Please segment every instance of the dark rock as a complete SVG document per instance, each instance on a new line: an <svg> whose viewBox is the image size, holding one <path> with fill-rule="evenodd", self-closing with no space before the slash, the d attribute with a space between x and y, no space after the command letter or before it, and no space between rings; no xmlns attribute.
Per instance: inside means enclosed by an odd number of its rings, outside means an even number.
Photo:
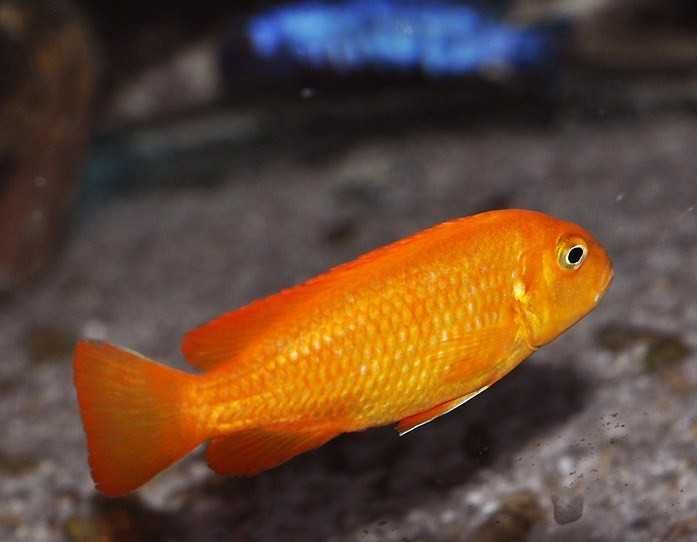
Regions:
<svg viewBox="0 0 697 542"><path fill-rule="evenodd" d="M19 383L15 380L8 378L0 379L0 394L6 394L14 390L18 387Z"/></svg>
<svg viewBox="0 0 697 542"><path fill-rule="evenodd" d="M690 349L679 336L649 328L615 323L609 323L596 332L596 339L600 346L612 352L619 352L636 344L647 343L647 349L644 359L644 365L647 371L655 371L677 363L684 360L690 353Z"/></svg>
<svg viewBox="0 0 697 542"><path fill-rule="evenodd" d="M97 541L110 542L112 539L107 525L97 519L91 518L71 517L66 522L64 528L66 537L73 542L92 542Z"/></svg>
<svg viewBox="0 0 697 542"><path fill-rule="evenodd" d="M690 517L692 518L683 519L676 522L670 526L665 534L661 539L663 542L683 541L687 542L693 540L697 537L697 517Z"/></svg>
<svg viewBox="0 0 697 542"><path fill-rule="evenodd" d="M21 526L23 520L19 516L12 514L4 514L0 516L0 526L15 529Z"/></svg>
<svg viewBox="0 0 697 542"><path fill-rule="evenodd" d="M536 494L527 490L523 490L510 494L502 499L498 510L482 523L468 538L468 542L511 542L524 540L534 526L544 519L544 512Z"/></svg>
<svg viewBox="0 0 697 542"><path fill-rule="evenodd" d="M135 542L149 540L176 539L188 539L187 537L181 538L184 534L178 528L178 524L175 519L164 514L155 512L144 506L136 498L124 499L113 499L97 498L93 501L92 514L88 516L75 516L68 519L64 526L65 533L72 542L90 542L94 541L107 542Z"/></svg>
<svg viewBox="0 0 697 542"><path fill-rule="evenodd" d="M652 341L645 355L644 362L646 369L652 371L684 360L690 353L689 347L684 343L680 337L674 336L665 336Z"/></svg>
<svg viewBox="0 0 697 542"><path fill-rule="evenodd" d="M46 326L32 326L27 332L25 336L25 346L30 360L34 363L44 363L59 359L65 358L71 354L77 338L75 334L58 327L48 325Z"/></svg>
<svg viewBox="0 0 697 542"><path fill-rule="evenodd" d="M36 459L24 456L8 455L0 452L0 475L20 476L36 469L39 463Z"/></svg>
<svg viewBox="0 0 697 542"><path fill-rule="evenodd" d="M553 508L555 521L560 525L565 525L577 521L582 517L584 508L584 499L583 494L577 491L573 488L563 488L551 497Z"/></svg>
<svg viewBox="0 0 697 542"><path fill-rule="evenodd" d="M609 323L600 328L596 333L596 340L601 347L612 352L619 352L635 344L645 336L644 331L639 328L619 323Z"/></svg>

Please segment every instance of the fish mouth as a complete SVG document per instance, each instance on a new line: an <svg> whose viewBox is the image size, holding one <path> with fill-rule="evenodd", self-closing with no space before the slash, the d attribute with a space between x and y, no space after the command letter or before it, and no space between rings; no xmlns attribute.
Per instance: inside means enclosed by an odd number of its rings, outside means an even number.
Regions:
<svg viewBox="0 0 697 542"><path fill-rule="evenodd" d="M595 300L596 304L600 300L608 289L612 282L614 277L614 271L611 267L603 278L603 281L599 291L596 295Z"/></svg>

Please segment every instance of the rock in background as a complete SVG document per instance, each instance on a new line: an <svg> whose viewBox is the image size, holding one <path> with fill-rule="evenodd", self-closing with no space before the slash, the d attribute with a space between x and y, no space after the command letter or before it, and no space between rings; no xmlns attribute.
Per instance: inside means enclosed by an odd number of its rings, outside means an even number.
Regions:
<svg viewBox="0 0 697 542"><path fill-rule="evenodd" d="M79 174L91 130L92 103L95 90L96 66L94 47L84 21L71 3L63 0L2 0L0 4L0 160L0 295L11 293L19 286L25 285L51 261L67 229L69 214L80 180Z"/></svg>

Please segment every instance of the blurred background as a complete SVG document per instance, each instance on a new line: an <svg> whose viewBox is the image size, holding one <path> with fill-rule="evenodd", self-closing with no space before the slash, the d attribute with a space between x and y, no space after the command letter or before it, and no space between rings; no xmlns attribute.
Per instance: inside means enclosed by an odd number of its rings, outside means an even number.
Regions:
<svg viewBox="0 0 697 542"><path fill-rule="evenodd" d="M253 540L451 542L697 540L697 178L697 4L689 0L427 0L201 1L0 0L0 428L0 540L46 541ZM199 453L183 461L128 499L102 499L93 490L72 383L71 352L77 337L105 338L184 368L178 349L182 334L207 319L299 281L372 248L449 218L505 207L534 208L583 224L605 244L616 266L616 281L600 307L588 318L464 408L400 439L390 427L347 436L254 479L224 479L209 472Z"/></svg>

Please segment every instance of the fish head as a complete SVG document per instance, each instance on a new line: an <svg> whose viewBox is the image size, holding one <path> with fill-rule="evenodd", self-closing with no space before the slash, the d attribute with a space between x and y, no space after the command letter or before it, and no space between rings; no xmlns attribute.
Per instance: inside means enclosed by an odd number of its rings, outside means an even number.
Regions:
<svg viewBox="0 0 697 542"><path fill-rule="evenodd" d="M594 309L608 288L613 278L613 269L611 261L605 249L587 230L575 224L543 215L539 219L528 222L525 238L533 241L527 244L525 254L523 288L518 287L516 294L525 319L530 346L538 347L551 341L573 325Z"/></svg>

